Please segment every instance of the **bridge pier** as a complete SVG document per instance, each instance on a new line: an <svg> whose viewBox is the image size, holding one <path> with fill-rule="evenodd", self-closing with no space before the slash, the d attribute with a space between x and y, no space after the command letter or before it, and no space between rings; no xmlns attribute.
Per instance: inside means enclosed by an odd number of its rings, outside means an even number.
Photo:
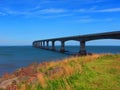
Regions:
<svg viewBox="0 0 120 90"><path fill-rule="evenodd" d="M116 39L120 40L120 31L116 31L114 32L110 32L102 33L90 34L86 35L82 35L67 37L55 38L51 39L39 40L33 42L33 46L37 48L41 48L45 49L49 48L49 46L48 42L52 42L52 50L55 50L55 41L61 41L61 47L60 52L66 52L65 49L65 41L74 40L78 41L79 39L80 45L80 49L79 53L82 55L86 55L87 54L86 49L85 42L93 40L102 39Z"/></svg>
<svg viewBox="0 0 120 90"><path fill-rule="evenodd" d="M36 48L37 47L37 43L35 43Z"/></svg>
<svg viewBox="0 0 120 90"><path fill-rule="evenodd" d="M38 42L38 47L40 47L40 42Z"/></svg>
<svg viewBox="0 0 120 90"><path fill-rule="evenodd" d="M33 41L33 46L36 47L36 43L34 42Z"/></svg>
<svg viewBox="0 0 120 90"><path fill-rule="evenodd" d="M65 41L61 41L61 47L60 52L65 52Z"/></svg>
<svg viewBox="0 0 120 90"><path fill-rule="evenodd" d="M39 47L39 42L37 42L37 47Z"/></svg>
<svg viewBox="0 0 120 90"><path fill-rule="evenodd" d="M54 51L55 49L55 41L52 41L52 49L50 49Z"/></svg>
<svg viewBox="0 0 120 90"><path fill-rule="evenodd" d="M42 44L42 48L45 48L45 41L43 41Z"/></svg>
<svg viewBox="0 0 120 90"><path fill-rule="evenodd" d="M86 51L85 41L80 41L80 49L79 53L82 55L86 55L87 54Z"/></svg>
<svg viewBox="0 0 120 90"><path fill-rule="evenodd" d="M40 47L40 43L38 41L38 49Z"/></svg>
<svg viewBox="0 0 120 90"><path fill-rule="evenodd" d="M42 48L42 42L40 42L40 48Z"/></svg>
<svg viewBox="0 0 120 90"><path fill-rule="evenodd" d="M43 43L42 40L40 45L42 46L39 48L43 48Z"/></svg>
<svg viewBox="0 0 120 90"><path fill-rule="evenodd" d="M46 49L49 49L49 41L46 41Z"/></svg>

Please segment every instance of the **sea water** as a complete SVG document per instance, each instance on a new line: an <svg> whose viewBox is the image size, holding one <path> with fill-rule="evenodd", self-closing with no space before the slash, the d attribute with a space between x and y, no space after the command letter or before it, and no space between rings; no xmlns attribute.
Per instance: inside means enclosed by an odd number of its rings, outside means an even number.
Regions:
<svg viewBox="0 0 120 90"><path fill-rule="evenodd" d="M45 50L39 48L35 48L31 46L1 46L0 49L0 76L4 74L6 72L11 73L17 69L23 67L25 67L30 64L36 62L41 63L39 62L44 62L54 60L58 60L71 56L67 54L64 54L56 52ZM116 53L120 53L120 46L88 46L87 47L86 46L87 52L96 53L111 53L115 54ZM79 52L80 47L78 46L66 46L66 50L69 51L71 52L69 53L74 53ZM58 46L55 48L58 50L61 48Z"/></svg>

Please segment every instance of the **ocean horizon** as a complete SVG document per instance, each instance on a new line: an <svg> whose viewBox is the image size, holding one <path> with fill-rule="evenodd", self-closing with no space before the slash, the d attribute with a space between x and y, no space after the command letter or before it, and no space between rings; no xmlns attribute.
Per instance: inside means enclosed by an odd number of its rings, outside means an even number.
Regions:
<svg viewBox="0 0 120 90"><path fill-rule="evenodd" d="M39 48L35 48L31 46L27 46L23 45L24 46L0 46L0 76L7 72L10 73L11 73L18 69L22 67L25 67L35 62L39 63L49 61L61 60L61 59L69 57L70 55L62 53L56 52L45 50ZM119 54L120 52L120 46L86 46L86 48L87 52L92 53L99 53L97 54L104 53ZM65 47L67 51L70 51L67 53L75 53L79 52L79 48L81 47L78 46L67 46ZM56 46L56 50L59 50L60 48L60 46Z"/></svg>

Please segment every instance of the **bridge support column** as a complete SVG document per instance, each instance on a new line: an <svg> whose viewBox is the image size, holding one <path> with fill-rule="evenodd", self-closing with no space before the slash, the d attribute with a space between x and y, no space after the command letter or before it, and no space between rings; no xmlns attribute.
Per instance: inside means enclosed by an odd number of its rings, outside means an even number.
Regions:
<svg viewBox="0 0 120 90"><path fill-rule="evenodd" d="M40 42L40 48L42 48L42 42Z"/></svg>
<svg viewBox="0 0 120 90"><path fill-rule="evenodd" d="M63 41L61 41L61 47L60 52L65 52L65 42Z"/></svg>
<svg viewBox="0 0 120 90"><path fill-rule="evenodd" d="M43 48L43 41L41 41L41 48Z"/></svg>
<svg viewBox="0 0 120 90"><path fill-rule="evenodd" d="M38 49L40 47L40 43L38 41Z"/></svg>
<svg viewBox="0 0 120 90"><path fill-rule="evenodd" d="M38 49L40 47L40 43L38 41Z"/></svg>
<svg viewBox="0 0 120 90"><path fill-rule="evenodd" d="M39 46L39 42L37 42L37 49Z"/></svg>
<svg viewBox="0 0 120 90"><path fill-rule="evenodd" d="M52 49L54 52L55 48L55 41L52 41Z"/></svg>
<svg viewBox="0 0 120 90"><path fill-rule="evenodd" d="M45 48L45 41L43 41L43 45L42 48Z"/></svg>
<svg viewBox="0 0 120 90"><path fill-rule="evenodd" d="M37 43L36 42L34 43L35 47L37 47Z"/></svg>
<svg viewBox="0 0 120 90"><path fill-rule="evenodd" d="M46 49L49 49L49 41L46 41Z"/></svg>
<svg viewBox="0 0 120 90"><path fill-rule="evenodd" d="M86 52L85 41L80 41L80 49L79 53L82 55L86 55L87 53Z"/></svg>
<svg viewBox="0 0 120 90"><path fill-rule="evenodd" d="M36 42L33 43L34 47L36 47Z"/></svg>

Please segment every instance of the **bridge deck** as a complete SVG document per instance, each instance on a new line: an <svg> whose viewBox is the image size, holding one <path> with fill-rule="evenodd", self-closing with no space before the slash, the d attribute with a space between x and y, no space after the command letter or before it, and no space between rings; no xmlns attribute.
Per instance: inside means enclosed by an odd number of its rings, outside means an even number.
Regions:
<svg viewBox="0 0 120 90"><path fill-rule="evenodd" d="M86 54L86 51L85 42L92 40L103 39L120 39L120 31L113 31L115 32L111 32L99 33L95 34L81 35L76 36L64 37L59 38L47 39L34 41L33 44L34 47L37 47L49 50L55 50L55 43L56 41L60 41L61 43L61 47L60 52L65 52L66 51L65 48L65 42L69 40L75 40L80 42L80 49L79 53L84 54L82 55ZM49 41L53 42L52 43L52 49L49 48ZM46 41L46 46L45 44Z"/></svg>
<svg viewBox="0 0 120 90"><path fill-rule="evenodd" d="M66 37L54 38L50 39L38 40L39 41L60 41L65 40L63 41L72 40L78 40L78 41L82 40L87 41L97 39L105 39L103 38L108 39L106 38L111 39L120 39L120 31L114 31L116 32L112 32L98 33L94 34L82 35L72 36Z"/></svg>

